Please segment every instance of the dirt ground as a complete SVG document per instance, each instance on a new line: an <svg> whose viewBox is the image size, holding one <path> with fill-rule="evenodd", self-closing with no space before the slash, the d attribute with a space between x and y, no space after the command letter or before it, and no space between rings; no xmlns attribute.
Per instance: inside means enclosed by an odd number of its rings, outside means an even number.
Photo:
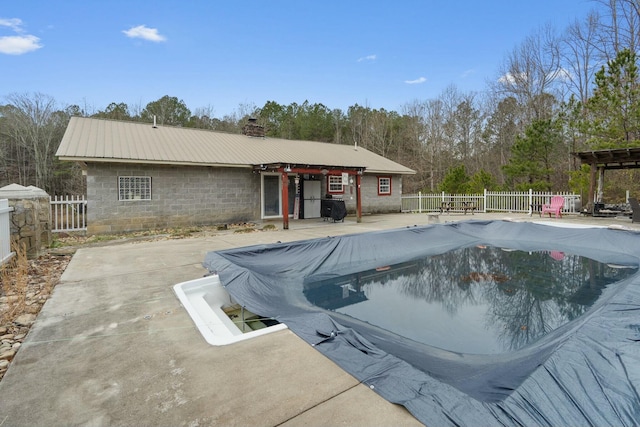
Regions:
<svg viewBox="0 0 640 427"><path fill-rule="evenodd" d="M13 262L0 274L0 334L0 380L1 380L22 343L26 337L33 322L66 268L72 257L72 253L51 253L47 252L37 258L29 260L24 259Z"/></svg>

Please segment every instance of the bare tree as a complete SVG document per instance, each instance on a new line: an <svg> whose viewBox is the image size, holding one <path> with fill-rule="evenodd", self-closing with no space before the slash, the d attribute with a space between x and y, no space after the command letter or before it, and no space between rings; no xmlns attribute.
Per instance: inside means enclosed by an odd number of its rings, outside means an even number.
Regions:
<svg viewBox="0 0 640 427"><path fill-rule="evenodd" d="M513 96L523 108L525 122L530 123L535 120L550 118L549 102L548 95L559 96L558 84L565 73L561 66L561 59L559 39L552 28L548 25L543 27L537 32L527 38L508 55L500 71L500 77L494 87L495 91L504 97Z"/></svg>
<svg viewBox="0 0 640 427"><path fill-rule="evenodd" d="M508 163L510 156L511 148L516 140L516 136L523 131L519 126L519 122L521 115L518 104L515 98L511 97L497 100L497 104L492 109L485 125L483 138L485 143L485 149L487 153L486 166L487 170L491 170L496 177L500 185L504 185L506 181L502 166Z"/></svg>
<svg viewBox="0 0 640 427"><path fill-rule="evenodd" d="M473 174L480 169L477 163L480 152L480 145L482 133L483 115L476 101L476 95L472 93L461 95L461 100L457 105L451 114L449 119L452 139L452 151L456 158L460 160Z"/></svg>
<svg viewBox="0 0 640 427"><path fill-rule="evenodd" d="M367 148L370 137L370 127L371 129L370 121L371 109L367 106L360 106L357 104L348 108L347 117L349 124L349 136L354 146L360 146Z"/></svg>
<svg viewBox="0 0 640 427"><path fill-rule="evenodd" d="M590 96L598 61L597 56L597 45L598 15L592 11L583 22L576 21L568 27L562 40L561 49L564 71L562 74L563 80L570 92L574 94L580 102L585 103Z"/></svg>
<svg viewBox="0 0 640 427"><path fill-rule="evenodd" d="M603 63L615 58L618 53L625 48L636 53L640 47L640 0L594 0L600 5L603 12L599 22L598 41L594 46L598 49Z"/></svg>
<svg viewBox="0 0 640 427"><path fill-rule="evenodd" d="M5 138L17 146L19 153L25 153L29 155L29 159L22 158L21 161L33 164L35 186L48 190L52 181L55 150L61 137L60 129L66 128L66 121L57 110L55 101L52 97L39 93L31 94L11 94L6 97L9 104L3 108L4 125L0 131Z"/></svg>
<svg viewBox="0 0 640 427"><path fill-rule="evenodd" d="M426 126L427 108L427 101L420 101L416 99L403 105L402 110L404 118L404 138L405 143L416 148L416 152L410 167L416 169L417 174L414 185L417 190L425 189L430 187L433 181L432 177L433 169L431 156L427 144Z"/></svg>
<svg viewBox="0 0 640 427"><path fill-rule="evenodd" d="M333 109L331 112L332 122L334 129L334 135L333 142L339 144L343 144L343 135L346 125L346 118L344 114L341 109Z"/></svg>
<svg viewBox="0 0 640 427"><path fill-rule="evenodd" d="M216 122L214 117L215 109L210 105L206 107L202 107L195 109L193 114L190 118L188 123L188 127L193 127L203 129L213 130L216 129Z"/></svg>
<svg viewBox="0 0 640 427"><path fill-rule="evenodd" d="M446 166L442 161L445 149L447 110L447 103L441 98L437 99L428 101L425 105L425 113L424 117L425 131L425 137L424 142L426 146L429 170L429 187L430 191L436 191L437 185L444 176L446 171Z"/></svg>
<svg viewBox="0 0 640 427"><path fill-rule="evenodd" d="M370 140L369 149L382 156L389 157L389 153L392 147L395 145L397 137L397 124L398 114L394 112L389 112L384 109L379 110L374 110L370 112Z"/></svg>

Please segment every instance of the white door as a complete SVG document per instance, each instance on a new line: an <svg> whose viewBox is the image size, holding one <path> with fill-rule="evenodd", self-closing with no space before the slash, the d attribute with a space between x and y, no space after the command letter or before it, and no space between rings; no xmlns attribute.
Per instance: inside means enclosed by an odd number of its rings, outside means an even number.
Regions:
<svg viewBox="0 0 640 427"><path fill-rule="evenodd" d="M304 212L304 219L313 218L319 218L321 215L321 185L320 181L303 181Z"/></svg>

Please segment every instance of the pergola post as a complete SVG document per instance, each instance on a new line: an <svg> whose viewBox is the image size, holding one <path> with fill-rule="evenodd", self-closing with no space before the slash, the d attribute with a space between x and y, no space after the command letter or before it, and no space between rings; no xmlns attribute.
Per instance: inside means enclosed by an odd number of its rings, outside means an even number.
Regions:
<svg viewBox="0 0 640 427"><path fill-rule="evenodd" d="M598 175L597 196L597 200L598 204L603 202L603 198L604 178L605 168L603 167L599 167L598 170Z"/></svg>
<svg viewBox="0 0 640 427"><path fill-rule="evenodd" d="M357 223L361 223L362 219L362 215L361 184L361 174L357 172L356 177L356 202L357 206L356 211L356 215Z"/></svg>
<svg viewBox="0 0 640 427"><path fill-rule="evenodd" d="M592 213L594 212L595 202L596 196L595 198L596 184L596 173L597 167L595 162L590 164L590 182L588 198L588 204L591 208Z"/></svg>
<svg viewBox="0 0 640 427"><path fill-rule="evenodd" d="M285 170L282 173L282 203L283 229L285 230L289 229L289 218L288 213L289 209L288 190L288 174Z"/></svg>

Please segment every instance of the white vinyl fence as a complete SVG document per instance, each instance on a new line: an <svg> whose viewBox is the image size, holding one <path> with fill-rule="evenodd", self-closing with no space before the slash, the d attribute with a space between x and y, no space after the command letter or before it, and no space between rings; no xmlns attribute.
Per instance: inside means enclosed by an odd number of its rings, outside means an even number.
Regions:
<svg viewBox="0 0 640 427"><path fill-rule="evenodd" d="M565 200L562 213L572 214L579 213L581 208L580 195L569 193L535 192L531 190L527 192L492 192L485 190L483 194L473 194L423 193L402 196L402 212L439 212L443 207L447 207L451 212L463 212L473 206L477 212L512 212L531 213L539 210L542 204L549 203L552 196L561 195Z"/></svg>
<svg viewBox="0 0 640 427"><path fill-rule="evenodd" d="M86 212L87 202L84 195L76 196L68 195L66 196L55 196L50 198L51 216L51 224L52 232L86 231L87 227L86 218Z"/></svg>
<svg viewBox="0 0 640 427"><path fill-rule="evenodd" d="M8 261L14 254L11 250L10 218L11 212L13 211L13 207L9 207L8 200L3 198L0 202L0 265L1 265Z"/></svg>

